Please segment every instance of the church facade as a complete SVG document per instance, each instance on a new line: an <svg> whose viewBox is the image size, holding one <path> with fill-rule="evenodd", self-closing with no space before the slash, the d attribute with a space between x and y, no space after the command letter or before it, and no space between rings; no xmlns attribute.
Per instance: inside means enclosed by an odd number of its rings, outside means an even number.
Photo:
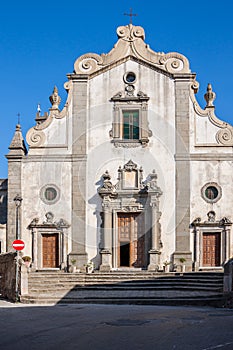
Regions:
<svg viewBox="0 0 233 350"><path fill-rule="evenodd" d="M179 270L184 263L187 271L218 268L233 255L232 219L233 195L232 189L233 177L233 127L216 117L214 103L215 95L209 83L205 97L206 105L203 110L194 98L198 90L196 74L191 72L187 58L179 53L159 53L152 50L145 42L144 28L130 24L117 29L118 41L108 54L84 54L75 61L73 73L67 75L68 81L64 86L67 92L67 100L62 110L58 109L61 102L56 86L50 98L51 106L49 112L43 115L38 111L35 125L27 133L28 152L25 145L20 128L18 124L8 152L8 190L7 249L12 250L11 245L16 233L25 241L24 254L32 257L32 266L35 270L56 268L65 269L72 264L81 270L91 262L101 271L128 269L145 269L156 272L169 263L170 270ZM16 194L22 198L17 222L15 203Z"/></svg>

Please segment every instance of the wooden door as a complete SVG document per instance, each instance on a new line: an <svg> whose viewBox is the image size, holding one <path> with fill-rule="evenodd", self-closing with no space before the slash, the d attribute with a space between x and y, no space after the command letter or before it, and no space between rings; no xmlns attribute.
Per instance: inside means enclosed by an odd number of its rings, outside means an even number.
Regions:
<svg viewBox="0 0 233 350"><path fill-rule="evenodd" d="M118 266L139 267L145 267L145 238L144 219L143 214L127 213L118 213L118 239L119 243L118 256ZM121 255L124 254L124 256Z"/></svg>
<svg viewBox="0 0 233 350"><path fill-rule="evenodd" d="M221 248L220 241L220 233L203 233L203 266L213 267L218 266L220 266L220 246Z"/></svg>
<svg viewBox="0 0 233 350"><path fill-rule="evenodd" d="M59 266L59 256L58 251L59 247L58 240L58 234L44 234L43 236L42 234L43 248L43 267L46 268L55 268Z"/></svg>

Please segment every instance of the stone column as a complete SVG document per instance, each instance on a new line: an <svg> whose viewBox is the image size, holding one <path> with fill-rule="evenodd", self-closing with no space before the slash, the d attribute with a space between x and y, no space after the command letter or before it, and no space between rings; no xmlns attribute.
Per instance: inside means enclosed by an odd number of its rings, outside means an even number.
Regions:
<svg viewBox="0 0 233 350"><path fill-rule="evenodd" d="M112 211L108 202L108 198L104 198L103 205L104 226L103 231L103 248L101 252L101 260L100 271L110 271L112 267Z"/></svg>
<svg viewBox="0 0 233 350"><path fill-rule="evenodd" d="M151 230L151 248L149 252L149 257L150 257L149 261L148 270L151 271L157 271L159 268L160 260L160 256L161 252L159 250L159 216L158 207L157 203L153 201L150 205L151 207L151 221L152 225Z"/></svg>

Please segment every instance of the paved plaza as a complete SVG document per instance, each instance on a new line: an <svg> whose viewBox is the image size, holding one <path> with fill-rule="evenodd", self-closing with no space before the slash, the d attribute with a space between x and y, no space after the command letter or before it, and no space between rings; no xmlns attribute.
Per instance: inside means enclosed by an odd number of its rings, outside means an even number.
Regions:
<svg viewBox="0 0 233 350"><path fill-rule="evenodd" d="M141 349L172 350L208 350L221 349L228 350L233 349L233 310L225 309L184 307L121 305L89 305L85 304L57 305L52 306L11 304L1 300L0 305L0 349L5 350L53 350L57 349L100 350L108 349L115 350L137 350Z"/></svg>

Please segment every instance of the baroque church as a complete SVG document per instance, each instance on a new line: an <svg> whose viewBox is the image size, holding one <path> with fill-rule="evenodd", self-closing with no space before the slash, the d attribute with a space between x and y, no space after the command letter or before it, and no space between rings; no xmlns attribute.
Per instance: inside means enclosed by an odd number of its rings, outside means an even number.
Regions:
<svg viewBox="0 0 233 350"><path fill-rule="evenodd" d="M67 271L72 264L82 271L85 265L92 262L97 270L103 271L126 270L140 270L159 271L169 264L170 271L178 271L185 262L186 271L196 271L204 269L219 269L233 254L232 210L233 204L232 188L233 178L233 127L215 116L215 95L209 83L205 95L206 107L202 109L194 96L198 91L198 83L186 57L176 52L167 53L155 52L145 42L144 28L130 24L117 28L118 41L108 54L85 54L75 60L73 73L67 75L68 81L63 85L68 94L64 107L60 109L61 99L55 86L50 98L51 108L43 115L38 111L35 119L36 123L28 132L24 142L20 125L17 125L7 156L8 162L8 183L2 180L0 185L1 205L0 237L7 251L13 251L12 244L17 234L25 243L24 255L32 257L32 269L63 269Z"/></svg>

